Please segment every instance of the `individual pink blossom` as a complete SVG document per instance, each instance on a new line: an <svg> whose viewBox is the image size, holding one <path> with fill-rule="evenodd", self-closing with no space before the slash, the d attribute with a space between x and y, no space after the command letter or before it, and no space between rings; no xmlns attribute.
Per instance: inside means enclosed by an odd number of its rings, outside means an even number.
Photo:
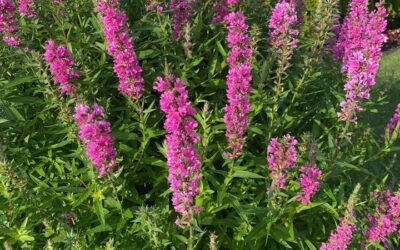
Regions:
<svg viewBox="0 0 400 250"><path fill-rule="evenodd" d="M12 0L0 0L0 38L10 46L14 47L18 47L21 43L21 41L17 34L18 32L17 20L15 15L16 13L16 7Z"/></svg>
<svg viewBox="0 0 400 250"><path fill-rule="evenodd" d="M155 10L159 13L161 13L164 9L164 7L163 7L166 3L165 4L165 0L150 0L146 6L145 5L146 11L151 11Z"/></svg>
<svg viewBox="0 0 400 250"><path fill-rule="evenodd" d="M298 201L302 202L305 204L310 204L310 200L316 193L320 186L319 179L320 179L322 175L322 171L317 168L318 167L308 166L304 166L300 168L300 172L302 173L300 179L300 186L302 190L301 196L299 196Z"/></svg>
<svg viewBox="0 0 400 250"><path fill-rule="evenodd" d="M114 71L119 79L119 90L135 100L140 98L143 90L144 90L144 80L142 76L142 69L139 64L137 57L134 50L134 45L132 40L129 35L129 29L127 24L128 19L125 13L118 9L119 0L98 0L98 10L100 15L104 33L108 44L108 54L112 56L114 60Z"/></svg>
<svg viewBox="0 0 400 250"><path fill-rule="evenodd" d="M341 120L356 123L357 119L356 113L363 110L360 104L361 99L368 99L370 90L376 84L376 75L378 71L382 45L386 39L384 33L387 23L386 18L388 14L382 2L378 3L375 11L368 13L368 0L352 0L350 4L350 10L341 27L341 32L334 50L336 58L342 58L343 61L342 72L346 73L348 80L344 87L346 94L346 100L341 103L341 112L337 114Z"/></svg>
<svg viewBox="0 0 400 250"><path fill-rule="evenodd" d="M292 55L293 51L297 46L298 41L297 36L299 35L299 31L298 14L295 7L296 7L295 2L292 1L288 3L286 0L281 0L275 7L272 14L269 24L270 34L269 41L276 53L280 54L284 54L289 60Z"/></svg>
<svg viewBox="0 0 400 250"><path fill-rule="evenodd" d="M172 26L174 31L173 35L173 39L176 40L182 37L183 32L183 28L189 21L193 14L193 10L192 3L187 0L171 0L170 6L170 10L171 8L173 14L172 19Z"/></svg>
<svg viewBox="0 0 400 250"><path fill-rule="evenodd" d="M343 220L337 228L335 232L330 235L328 243L323 243L320 249L321 250L347 250L351 242L353 237L353 233L357 228L355 225L349 222L345 219L341 219Z"/></svg>
<svg viewBox="0 0 400 250"><path fill-rule="evenodd" d="M227 93L228 103L225 107L225 112L224 121L227 127L226 136L228 140L229 148L227 154L231 159L235 159L240 155L246 140L245 137L246 132L249 125L248 113L250 112L250 99L249 94L252 90L250 83L252 79L250 59L252 55L252 51L250 42L250 38L248 34L248 27L245 22L245 15L241 12L232 12L226 16L224 20L227 24L228 34L227 38L229 47L231 50L230 54L227 59L229 65L229 69L227 77Z"/></svg>
<svg viewBox="0 0 400 250"><path fill-rule="evenodd" d="M364 232L370 242L375 242L377 241L386 244L386 237L393 233L397 232L400 224L400 194L392 195L390 191L387 191L380 194L375 195L378 199L378 203L374 214L369 214L368 216L370 223L370 227L366 230Z"/></svg>
<svg viewBox="0 0 400 250"><path fill-rule="evenodd" d="M105 115L103 107L95 103L91 108L87 105L80 104L75 107L75 112L74 117L78 123L79 127L79 138L86 143L86 152L93 165L97 168L99 176L101 177L111 169L116 168L116 151L114 147L114 141L111 135L111 126L109 122L103 119Z"/></svg>
<svg viewBox="0 0 400 250"><path fill-rule="evenodd" d="M162 94L160 101L161 110L166 114L166 118L164 127L168 134L166 137L167 145L167 163L169 167L169 181L171 190L173 191L172 202L176 211L182 215L182 219L177 219L177 224L191 221L191 213L198 213L201 209L194 205L194 199L200 193L199 183L201 168L201 161L195 145L200 138L197 134L198 123L193 117L196 112L192 106L188 98L188 92L184 82L180 79L173 76L169 76L165 78L158 77L154 89Z"/></svg>
<svg viewBox="0 0 400 250"><path fill-rule="evenodd" d="M394 132L396 128L399 128L400 124L400 104L398 104L398 105L395 112L388 125L387 128L389 134L389 138L392 138Z"/></svg>
<svg viewBox="0 0 400 250"><path fill-rule="evenodd" d="M271 190L272 190L276 187L281 188L285 188L286 183L288 176L288 170L292 169L295 165L297 160L297 151L296 146L298 142L297 140L289 135L285 135L281 141L277 138L273 138L268 148L268 167L272 174L274 181Z"/></svg>
<svg viewBox="0 0 400 250"><path fill-rule="evenodd" d="M53 40L51 40L46 43L45 49L46 49L44 56L47 63L49 64L51 73L54 77L54 82L61 85L60 92L66 94L70 94L80 85L76 81L79 77L79 70L73 69L74 63L74 59L66 47L62 45L57 46Z"/></svg>
<svg viewBox="0 0 400 250"><path fill-rule="evenodd" d="M28 18L32 18L36 16L35 6L33 0L18 0L19 7L19 11L20 15L24 15L28 17Z"/></svg>

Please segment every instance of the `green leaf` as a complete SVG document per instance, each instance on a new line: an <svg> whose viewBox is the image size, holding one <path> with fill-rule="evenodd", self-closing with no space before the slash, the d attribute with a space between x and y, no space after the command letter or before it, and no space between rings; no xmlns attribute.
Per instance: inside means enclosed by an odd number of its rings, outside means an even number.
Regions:
<svg viewBox="0 0 400 250"><path fill-rule="evenodd" d="M94 207L97 215L102 225L105 225L105 220L104 209L102 204L102 200L98 199L93 199Z"/></svg>
<svg viewBox="0 0 400 250"><path fill-rule="evenodd" d="M76 207L83 203L85 200L89 198L96 186L95 184L91 184L86 190L80 197L80 198L71 205L74 207Z"/></svg>
<svg viewBox="0 0 400 250"><path fill-rule="evenodd" d="M0 118L0 124L4 123L9 122L9 120Z"/></svg>
<svg viewBox="0 0 400 250"><path fill-rule="evenodd" d="M239 178L243 178L258 179L264 179L266 178L262 176L248 171L239 170L234 172L233 177Z"/></svg>
<svg viewBox="0 0 400 250"><path fill-rule="evenodd" d="M103 232L112 231L112 227L108 225L104 224L97 226L88 230L87 233L89 234L93 234Z"/></svg>

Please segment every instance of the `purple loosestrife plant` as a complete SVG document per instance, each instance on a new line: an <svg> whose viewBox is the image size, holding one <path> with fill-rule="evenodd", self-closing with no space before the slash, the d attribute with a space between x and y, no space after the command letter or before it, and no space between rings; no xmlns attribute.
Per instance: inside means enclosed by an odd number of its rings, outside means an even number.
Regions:
<svg viewBox="0 0 400 250"><path fill-rule="evenodd" d="M299 35L298 24L298 18L294 2L289 3L283 0L277 4L274 9L269 23L270 34L269 41L275 52L280 55L287 57L287 60L290 60L294 50L297 46L298 41L297 36Z"/></svg>
<svg viewBox="0 0 400 250"><path fill-rule="evenodd" d="M310 200L316 193L320 186L319 179L320 179L322 175L322 171L316 167L312 166L304 166L300 168L300 172L302 173L300 179L300 186L302 190L302 192L298 199L298 201L299 201L305 204L310 204Z"/></svg>
<svg viewBox="0 0 400 250"><path fill-rule="evenodd" d="M158 77L154 89L161 93L160 105L162 110L166 115L164 127L168 134L166 137L167 145L167 163L169 167L169 181L171 190L173 191L172 202L176 211L183 216L177 219L176 224L181 225L190 223L193 213L199 213L200 207L194 205L195 201L195 197L199 194L199 181L201 169L201 161L195 145L200 139L197 133L198 122L193 118L196 112L189 101L188 94L185 84L182 80L173 76L169 76L165 78Z"/></svg>
<svg viewBox="0 0 400 250"><path fill-rule="evenodd" d="M297 151L296 146L298 142L297 140L289 135L285 135L281 141L277 138L273 138L267 150L268 152L268 167L272 174L274 182L272 186L270 191L273 191L276 187L281 188L285 188L288 175L288 171L294 167L296 163L297 159Z"/></svg>
<svg viewBox="0 0 400 250"><path fill-rule="evenodd" d="M368 242L381 242L386 245L386 237L393 233L398 232L398 228L400 224L400 194L392 195L391 191L387 191L379 194L373 193L372 197L377 198L378 202L375 214L369 214L368 216L370 223L370 227L363 232L368 238Z"/></svg>
<svg viewBox="0 0 400 250"><path fill-rule="evenodd" d="M14 47L18 47L21 43L21 41L17 34L18 32L17 20L15 16L16 12L16 7L12 0L0 0L0 36L3 40L5 42L10 46Z"/></svg>
<svg viewBox="0 0 400 250"><path fill-rule="evenodd" d="M174 31L173 35L173 39L176 40L182 37L183 33L183 28L190 20L193 11L192 2L191 2L187 0L171 0L170 6L170 10L171 8L173 14L172 19L172 26Z"/></svg>
<svg viewBox="0 0 400 250"><path fill-rule="evenodd" d="M361 185L357 184L347 203L345 216L342 218L340 223L337 227L335 231L330 236L328 242L321 245L320 250L347 250L352 241L353 237L353 233L357 230L357 226L355 224L354 214L356 201L357 201L357 196L359 192Z"/></svg>
<svg viewBox="0 0 400 250"><path fill-rule="evenodd" d="M145 7L146 9L146 11L153 11L155 10L160 13L164 10L165 2L165 0L159 1L161 0L150 0Z"/></svg>
<svg viewBox="0 0 400 250"><path fill-rule="evenodd" d="M217 0L213 2L212 6L215 11L216 11L216 15L213 17L212 22L214 23L218 23L223 21L226 15L228 15L230 11L228 4L228 0Z"/></svg>
<svg viewBox="0 0 400 250"><path fill-rule="evenodd" d="M270 120L270 129L274 126L275 116L278 112L279 108L279 99L283 90L283 83L282 83L285 71L289 68L294 49L297 47L299 31L298 15L295 8L295 4L292 0L289 4L286 0L282 0L274 8L269 24L270 33L269 42L271 45L271 53L275 56L277 64L276 74L276 78L274 82L274 86L275 94L273 100L274 106L273 104L272 116Z"/></svg>
<svg viewBox="0 0 400 250"><path fill-rule="evenodd" d="M101 177L111 169L116 168L116 150L114 147L114 141L111 135L111 126L109 122L104 119L104 110L100 105L94 104L91 108L87 105L80 104L75 107L75 112L74 117L78 123L79 127L79 138L86 143L86 152L93 165L97 168L99 176Z"/></svg>
<svg viewBox="0 0 400 250"><path fill-rule="evenodd" d="M249 123L248 113L250 112L250 101L249 94L252 90L250 83L252 79L250 59L252 55L251 42L248 33L248 27L245 22L245 15L241 12L232 12L225 17L224 21L226 22L228 31L228 45L231 50L230 54L227 59L230 68L229 69L227 77L227 93L228 103L225 107L225 112L224 121L227 127L226 136L228 138L229 148L227 154L231 159L235 159L240 155L246 140L245 136Z"/></svg>
<svg viewBox="0 0 400 250"><path fill-rule="evenodd" d="M217 15L213 17L212 22L216 23L223 22L226 15L227 16L230 12L230 6L233 6L239 3L241 1L239 0L215 0L212 5L213 9L216 11Z"/></svg>
<svg viewBox="0 0 400 250"><path fill-rule="evenodd" d="M357 228L356 226L352 224L347 222L346 220L343 220L337 228L335 232L330 235L328 243L323 243L320 249L321 250L347 250L351 242L353 237L353 233Z"/></svg>
<svg viewBox="0 0 400 250"><path fill-rule="evenodd" d="M387 23L386 18L388 14L385 9L382 2L378 3L375 11L369 13L367 8L368 0L352 0L350 6L350 10L344 21L335 50L336 56L339 59L343 53L343 61L342 72L346 73L348 80L344 87L346 94L346 100L341 103L341 112L338 114L341 120L356 123L357 119L356 113L363 110L360 104L361 99L368 99L370 90L376 84L376 75L378 71L382 45L386 39L384 33Z"/></svg>
<svg viewBox="0 0 400 250"><path fill-rule="evenodd" d="M70 94L74 92L79 85L76 81L79 76L79 71L73 68L74 64L74 60L72 56L66 47L62 45L58 46L56 44L52 39L46 43L45 48L46 50L44 56L47 63L50 67L50 71L54 78L54 82L61 85L60 92L64 94Z"/></svg>
<svg viewBox="0 0 400 250"><path fill-rule="evenodd" d="M119 0L98 0L98 10L100 15L104 33L108 44L108 53L114 58L114 71L119 79L119 90L135 100L140 98L143 90L144 90L144 80L142 77L142 69L139 64L137 57L134 50L134 45L132 40L129 35L129 29L127 24L128 20L126 14L118 9Z"/></svg>
<svg viewBox="0 0 400 250"><path fill-rule="evenodd" d="M28 17L28 18L32 18L36 16L35 6L33 0L18 0L19 10L20 15L24 15Z"/></svg>
<svg viewBox="0 0 400 250"><path fill-rule="evenodd" d="M389 122L389 123L386 130L387 130L389 134L389 138L392 139L393 134L396 128L399 128L400 124L400 104L398 104L398 105L393 116Z"/></svg>

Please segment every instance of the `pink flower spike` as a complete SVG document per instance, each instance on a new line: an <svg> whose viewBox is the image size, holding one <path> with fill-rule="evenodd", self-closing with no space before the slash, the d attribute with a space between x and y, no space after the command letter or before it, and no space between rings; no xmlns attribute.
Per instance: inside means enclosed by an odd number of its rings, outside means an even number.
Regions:
<svg viewBox="0 0 400 250"><path fill-rule="evenodd" d="M296 147L297 143L297 140L289 135L285 135L281 141L281 143L277 138L273 138L268 148L268 167L272 174L272 176L275 182L271 188L271 191L276 187L284 189L285 187L288 176L288 170L293 168L295 166L297 159L297 151Z"/></svg>
<svg viewBox="0 0 400 250"><path fill-rule="evenodd" d="M171 190L173 191L172 202L176 211L183 216L177 220L177 225L182 225L182 221L190 222L192 213L198 213L202 210L194 205L195 201L195 197L199 194L199 183L201 168L201 161L195 145L200 139L197 133L198 122L193 118L196 112L189 101L188 94L185 84L182 80L173 76L169 76L165 78L158 77L154 89L162 93L160 101L161 110L166 114L166 119L164 125L165 130L168 132L166 139L168 147L167 152L167 163L169 167L169 181Z"/></svg>
<svg viewBox="0 0 400 250"><path fill-rule="evenodd" d="M178 40L181 36L182 38L184 24L187 24L192 16L193 9L192 8L192 2L187 0L171 0L170 6L170 10L171 8L173 14L172 19L172 26L174 31L173 36L173 40Z"/></svg>
<svg viewBox="0 0 400 250"><path fill-rule="evenodd" d="M24 15L28 17L28 18L32 18L36 16L35 6L33 0L18 0L19 7L19 11L20 15Z"/></svg>
<svg viewBox="0 0 400 250"><path fill-rule="evenodd" d="M18 47L21 43L21 41L17 34L18 34L18 29L16 15L16 7L12 0L0 0L0 38L10 46L13 47Z"/></svg>
<svg viewBox="0 0 400 250"><path fill-rule="evenodd" d="M132 40L129 35L129 28L127 24L128 20L126 14L118 9L119 0L98 0L98 10L100 15L104 33L108 44L108 54L112 56L114 60L114 71L119 79L119 85L118 89L133 99L136 100L140 98L144 89L144 80L142 76L142 70L134 50L134 45Z"/></svg>
<svg viewBox="0 0 400 250"><path fill-rule="evenodd" d="M80 104L75 107L75 112L74 116L79 126L79 136L81 140L85 142L86 148L86 154L98 171L99 177L101 177L111 169L116 168L116 151L114 147L114 141L111 135L111 125L108 121L104 120L104 110L100 105L94 104L91 108L87 105Z"/></svg>
<svg viewBox="0 0 400 250"><path fill-rule="evenodd" d="M387 237L396 232L398 232L398 228L400 224L400 195L398 194L392 195L391 191L388 191L377 194L378 202L375 213L367 215L370 222L370 227L363 232L368 238L368 242L382 242L384 245L386 242L386 237Z"/></svg>
<svg viewBox="0 0 400 250"><path fill-rule="evenodd" d="M298 15L295 8L297 3L292 1L288 3L286 0L283 0L277 4L274 9L271 18L269 22L270 36L269 41L271 45L276 51L278 54L287 53L288 60L291 58L293 51L297 46L298 41L297 36L299 35L298 24Z"/></svg>
<svg viewBox="0 0 400 250"><path fill-rule="evenodd" d="M329 238L329 242L327 243L323 243L320 249L321 250L347 250L349 245L350 245L353 237L353 233L357 228L356 226L350 223L348 223L344 218L338 227L337 226L336 232L332 233Z"/></svg>
<svg viewBox="0 0 400 250"><path fill-rule="evenodd" d="M337 114L341 120L356 123L357 121L356 113L363 110L360 103L361 99L368 99L371 88L376 84L376 76L378 72L382 46L386 39L384 34L387 24L386 18L388 14L382 2L378 3L375 11L368 13L368 0L352 0L350 4L350 10L345 19L340 32L334 51L335 58L343 60L342 72L347 75L347 81L344 87L346 94L346 100L341 103L341 112Z"/></svg>
<svg viewBox="0 0 400 250"><path fill-rule="evenodd" d="M79 77L79 72L73 69L74 63L74 59L66 47L62 45L57 46L57 45L52 39L46 43L45 48L46 50L44 56L47 63L50 67L50 71L54 78L54 82L61 85L60 92L64 94L71 94L79 87L79 83L76 83L76 81Z"/></svg>
<svg viewBox="0 0 400 250"><path fill-rule="evenodd" d="M301 196L297 200L305 204L310 204L310 199L315 195L317 191L320 186L320 184L318 180L320 179L322 175L322 171L317 168L318 167L308 166L304 166L300 168L300 172L302 173L300 179L300 186L302 190Z"/></svg>
<svg viewBox="0 0 400 250"><path fill-rule="evenodd" d="M233 12L225 16L224 22L226 22L228 31L228 45L231 50L231 52L227 59L230 67L228 72L227 81L227 93L228 103L225 107L225 112L224 121L227 127L226 136L228 140L229 149L226 153L230 159L236 159L241 153L246 140L245 137L249 123L248 113L250 112L250 99L249 94L252 90L250 83L252 79L250 59L252 55L252 51L250 43L250 38L248 34L248 27L245 22L245 15L241 12Z"/></svg>

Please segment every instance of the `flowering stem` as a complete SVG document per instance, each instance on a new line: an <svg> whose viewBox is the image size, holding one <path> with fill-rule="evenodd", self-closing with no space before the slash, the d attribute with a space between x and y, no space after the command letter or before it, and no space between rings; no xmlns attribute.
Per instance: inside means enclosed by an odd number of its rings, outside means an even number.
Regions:
<svg viewBox="0 0 400 250"><path fill-rule="evenodd" d="M231 167L230 165L228 174L224 180L224 182L222 186L221 190L218 194L217 200L220 205L222 204L223 200L224 197L233 178L233 170L235 165L235 161L233 159L231 162Z"/></svg>
<svg viewBox="0 0 400 250"><path fill-rule="evenodd" d="M189 239L187 249L189 250L193 250L193 244L194 240L193 229L192 221L190 221L188 227L189 225Z"/></svg>

